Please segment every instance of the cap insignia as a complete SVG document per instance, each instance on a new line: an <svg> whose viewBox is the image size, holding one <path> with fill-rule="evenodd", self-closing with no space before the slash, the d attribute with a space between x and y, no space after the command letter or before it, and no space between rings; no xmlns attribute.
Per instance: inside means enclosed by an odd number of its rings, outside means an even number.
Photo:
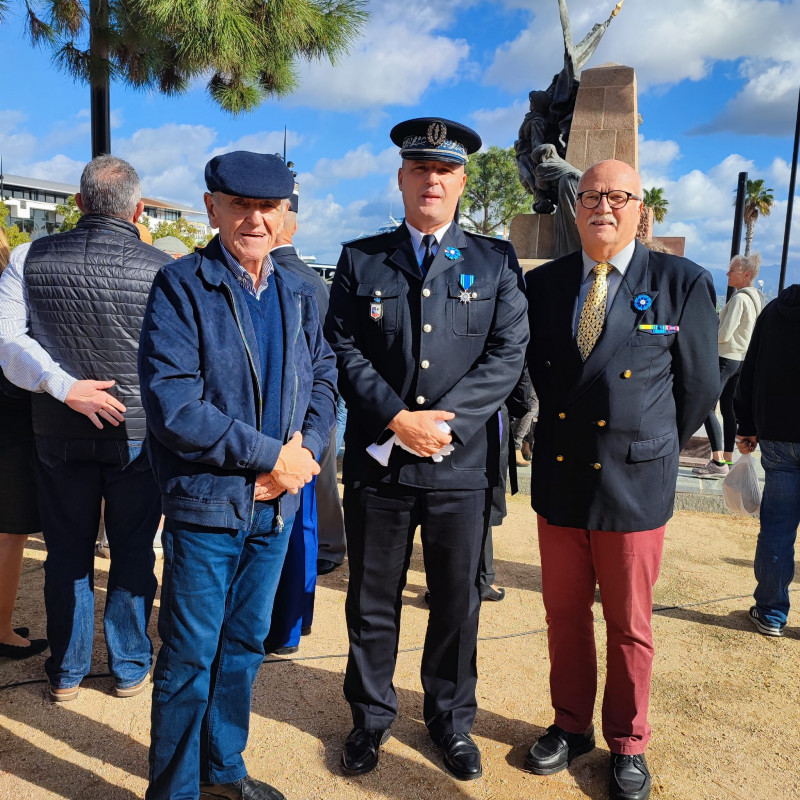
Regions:
<svg viewBox="0 0 800 800"><path fill-rule="evenodd" d="M430 124L427 129L427 140L430 145L434 147L439 147L447 140L447 128L445 124L437 121Z"/></svg>

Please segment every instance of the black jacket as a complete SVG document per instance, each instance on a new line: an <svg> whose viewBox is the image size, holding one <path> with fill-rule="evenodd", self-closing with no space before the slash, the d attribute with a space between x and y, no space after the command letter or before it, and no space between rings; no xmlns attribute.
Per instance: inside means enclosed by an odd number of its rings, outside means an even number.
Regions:
<svg viewBox="0 0 800 800"><path fill-rule="evenodd" d="M800 417L798 399L800 395L800 285L794 284L785 289L777 298L768 304L757 320L747 353L740 372L734 403L739 435L756 435L760 439L795 443L800 442Z"/></svg>
<svg viewBox="0 0 800 800"><path fill-rule="evenodd" d="M604 330L586 362L582 363L572 330L582 273L582 259L580 251L535 269L526 276L531 336L527 363L540 404L532 462L532 506L552 525L598 530L639 531L662 527L672 514L680 449L699 426L716 399L719 386L715 293L710 273L686 259L655 253L638 244L608 314ZM641 324L678 325L680 332L660 335L638 329ZM646 294L652 304L645 310L636 310L633 299Z"/></svg>
<svg viewBox="0 0 800 800"><path fill-rule="evenodd" d="M431 489L478 489L496 485L498 478L499 438L497 412L521 375L528 335L521 275L514 249L507 241L466 233L453 223L447 232L425 278L421 277L408 228L404 225L392 232L345 244L333 281L325 332L337 357L340 391L349 408L343 474L345 485L384 482ZM456 416L450 422L455 450L439 464L394 447L387 467L383 467L366 452L366 447L380 438L391 420L402 410L434 409L452 411ZM471 278L475 278L469 289L469 302L462 301L462 284Z"/></svg>
<svg viewBox="0 0 800 800"><path fill-rule="evenodd" d="M145 439L146 427L140 396L137 368L138 345L144 311L151 285L159 269L171 257L140 240L135 224L108 216L88 214L81 217L75 229L36 240L30 246L24 267L31 335L68 374L77 379L115 380L117 384L108 391L126 405L125 422L116 427L106 423L102 429L96 428L89 419L46 393L33 393L32 401L34 431L39 437Z"/></svg>

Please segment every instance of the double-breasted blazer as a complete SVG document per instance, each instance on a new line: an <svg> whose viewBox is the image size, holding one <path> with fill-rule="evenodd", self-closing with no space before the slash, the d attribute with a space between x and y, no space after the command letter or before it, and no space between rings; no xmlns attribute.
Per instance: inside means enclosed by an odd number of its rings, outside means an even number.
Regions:
<svg viewBox="0 0 800 800"><path fill-rule="evenodd" d="M709 272L685 258L655 253L638 243L609 310L603 332L585 363L581 360L573 331L583 267L580 251L532 270L527 276L527 296L531 334L527 362L540 405L532 463L532 506L553 525L599 530L628 531L650 530L664 525L672 514L680 450L705 419L717 399L719 384L715 292ZM640 329L641 325L670 325L680 329L666 334Z"/></svg>
<svg viewBox="0 0 800 800"><path fill-rule="evenodd" d="M343 477L346 485L385 482L430 489L480 489L497 484L499 435L496 413L521 375L528 336L525 299L521 274L513 247L506 241L468 233L453 223L445 234L426 276L422 277L408 229L404 224L393 232L350 242L344 246L331 288L325 333L337 357L339 388L348 408ZM380 465L365 449L385 435L388 423L402 410L450 410L454 451L437 464L394 446L387 468Z"/></svg>

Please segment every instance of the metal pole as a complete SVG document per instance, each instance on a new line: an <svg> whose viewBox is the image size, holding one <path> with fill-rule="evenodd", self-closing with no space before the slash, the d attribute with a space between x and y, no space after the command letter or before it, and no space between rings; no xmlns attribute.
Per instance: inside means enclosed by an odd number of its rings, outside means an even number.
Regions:
<svg viewBox="0 0 800 800"><path fill-rule="evenodd" d="M105 69L100 76L95 75L91 76L90 99L91 134L92 158L111 152L110 123L109 74ZM90 54L92 59L108 61L108 27L109 9L107 0L90 0Z"/></svg>
<svg viewBox="0 0 800 800"><path fill-rule="evenodd" d="M794 142L792 165L790 179L784 239L783 245L779 285L779 291L783 290L785 282L788 254L795 188L798 160L798 146L800 143L800 92L798 98L798 109Z"/></svg>
<svg viewBox="0 0 800 800"><path fill-rule="evenodd" d="M735 204L735 211L733 232L731 250L731 259L740 253L744 213L744 209L746 190L747 176L747 172L740 172L738 178L737 194ZM726 301L729 300L735 291L734 287L728 286L726 294Z"/></svg>

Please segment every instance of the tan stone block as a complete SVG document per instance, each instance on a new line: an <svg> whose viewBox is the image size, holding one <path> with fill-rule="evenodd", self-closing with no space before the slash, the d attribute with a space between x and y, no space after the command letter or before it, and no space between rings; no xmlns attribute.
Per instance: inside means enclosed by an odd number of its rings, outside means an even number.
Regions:
<svg viewBox="0 0 800 800"><path fill-rule="evenodd" d="M588 131L585 130L571 131L569 137L566 160L577 169L583 171L586 167L586 155L588 135Z"/></svg>
<svg viewBox="0 0 800 800"><path fill-rule="evenodd" d="M615 130L601 130L588 132L586 154L586 164L583 168L584 170L597 163L608 159L612 159L616 157L616 140L617 136Z"/></svg>
<svg viewBox="0 0 800 800"><path fill-rule="evenodd" d="M635 87L631 84L621 86L611 86L605 89L605 94L603 112L603 128L620 130L638 127L635 109L636 103Z"/></svg>
<svg viewBox="0 0 800 800"><path fill-rule="evenodd" d="M633 83L635 79L633 67L620 65L613 66L603 66L585 70L582 71L580 81L582 86L586 85L588 87L621 85Z"/></svg>
<svg viewBox="0 0 800 800"><path fill-rule="evenodd" d="M577 130L586 130L603 129L604 125L604 108L606 104L606 91L605 87L595 88L585 88L581 86L577 95L575 109L571 126L571 133Z"/></svg>
<svg viewBox="0 0 800 800"><path fill-rule="evenodd" d="M543 215L532 213L526 213L515 216L511 222L509 238L519 259L551 259L553 254L554 240L554 219L552 215Z"/></svg>
<svg viewBox="0 0 800 800"><path fill-rule="evenodd" d="M613 157L628 164L638 171L638 130L618 130L616 133L616 140L614 153Z"/></svg>
<svg viewBox="0 0 800 800"><path fill-rule="evenodd" d="M685 237L653 237L653 241L661 244L668 252L681 257L685 256Z"/></svg>

